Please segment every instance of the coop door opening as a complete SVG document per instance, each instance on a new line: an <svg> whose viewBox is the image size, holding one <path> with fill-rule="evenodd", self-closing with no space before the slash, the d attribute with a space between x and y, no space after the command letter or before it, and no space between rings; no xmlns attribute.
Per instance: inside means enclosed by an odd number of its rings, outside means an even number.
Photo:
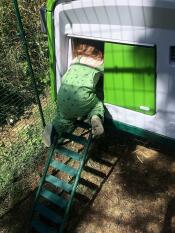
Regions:
<svg viewBox="0 0 175 233"><path fill-rule="evenodd" d="M105 42L92 39L80 38L74 37L69 40L68 60L68 66L71 64L73 59L77 56L81 57L82 56L87 56L95 58L98 60L99 58L98 52L96 51L101 51L104 56L104 43ZM98 82L94 80L95 85L95 89L97 96L100 100L104 101L104 87L103 89L104 83L103 84L104 80L103 81L104 76L102 72L98 71L100 72L93 78L96 79L97 77L98 81ZM88 50L87 48L82 45L87 45L89 48ZM88 67L88 64L84 64L87 65ZM96 55L97 53L97 57ZM85 51L87 52L84 52ZM97 68L98 70L98 67ZM81 77L81 74L80 75Z"/></svg>
<svg viewBox="0 0 175 233"><path fill-rule="evenodd" d="M141 112L145 114L151 115L155 114L156 110L156 58L155 60L156 49L155 47L151 47L132 45L109 43L105 43L105 59L104 64L105 68L104 75L104 98L105 102L110 104L115 105L136 111Z"/></svg>

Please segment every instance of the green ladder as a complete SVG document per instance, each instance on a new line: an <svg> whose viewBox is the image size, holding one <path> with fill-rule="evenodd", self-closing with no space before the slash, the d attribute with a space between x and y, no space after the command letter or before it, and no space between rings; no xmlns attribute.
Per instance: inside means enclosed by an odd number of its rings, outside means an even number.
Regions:
<svg viewBox="0 0 175 233"><path fill-rule="evenodd" d="M57 144L57 138L54 138L54 142L49 151L49 155L46 163L43 175L41 179L40 184L37 191L33 209L30 232L47 233L60 233L64 232L65 225L68 219L69 214L71 205L74 200L74 196L80 177L85 161L86 161L89 148L92 139L92 135L90 125L84 122L78 122L77 127L87 130L88 134L88 138L83 137L82 135L78 136L74 134L66 133L63 136L63 138L76 143L83 145L84 147L81 153L74 152L74 151L67 148L64 144L60 145ZM61 162L52 158L58 153L67 158L71 161L78 163L78 168L75 168L66 164L65 162ZM63 180L49 173L49 169L54 169L55 173L62 171L63 173L71 177L70 183ZM65 198L63 194L67 193L69 198ZM55 192L55 190L59 190L59 193Z"/></svg>

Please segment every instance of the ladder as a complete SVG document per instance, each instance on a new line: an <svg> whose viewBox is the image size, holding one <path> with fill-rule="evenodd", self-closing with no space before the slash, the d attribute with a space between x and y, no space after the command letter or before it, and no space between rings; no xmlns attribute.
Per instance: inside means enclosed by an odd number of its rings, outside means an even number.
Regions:
<svg viewBox="0 0 175 233"><path fill-rule="evenodd" d="M69 214L71 205L74 200L74 196L80 177L84 164L87 158L89 147L91 143L92 137L90 125L84 122L77 122L77 127L83 129L87 130L88 134L87 138L83 137L82 135L78 136L72 133L64 133L63 138L72 142L83 145L83 149L81 153L78 153L66 147L64 143L60 145L57 142L56 136L52 145L49 151L48 158L46 162L45 168L36 195L32 212L30 232L43 233L63 233ZM70 161L77 164L77 168L74 167L63 161L57 160L58 156L62 156L63 160L67 158L69 163ZM56 176L60 171L71 179L67 182L62 178ZM50 174L50 170L55 171Z"/></svg>

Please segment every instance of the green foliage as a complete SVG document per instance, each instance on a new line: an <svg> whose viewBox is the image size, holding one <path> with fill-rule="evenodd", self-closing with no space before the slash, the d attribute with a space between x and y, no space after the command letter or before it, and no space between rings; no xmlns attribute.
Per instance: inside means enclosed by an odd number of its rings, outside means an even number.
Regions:
<svg viewBox="0 0 175 233"><path fill-rule="evenodd" d="M33 171L36 167L37 163L43 158L43 145L41 140L42 130L43 130L41 124L40 115L36 105L33 109L32 115L29 120L27 124L23 124L19 130L15 129L15 134L9 141L7 137L4 141L0 141L0 199L7 193L11 186L13 186L14 182L20 178L25 172ZM46 105L43 104L43 108L46 121L50 121L54 114L55 110L55 106L48 96L47 101L50 103Z"/></svg>
<svg viewBox="0 0 175 233"><path fill-rule="evenodd" d="M6 118L12 115L18 117L24 113L24 108L29 105L35 101L34 95L34 91L32 85L29 71L25 56L20 39L20 37L17 26L16 18L13 6L12 1L1 0L0 5L0 23L1 21L0 30L0 71L1 69L0 86L1 91L0 98L0 125L3 125L7 123ZM46 2L44 1L24 1L20 0L18 1L24 27L26 32L26 37L28 41L30 54L36 79L40 93L42 93L44 89L49 83L47 67L48 62L47 51L47 36L41 33L40 26L40 14L39 10L41 6Z"/></svg>
<svg viewBox="0 0 175 233"><path fill-rule="evenodd" d="M15 199L20 198L21 194L20 188L17 184L20 179L27 172L27 175L36 168L37 162L43 158L43 146L41 142L42 129L40 116L36 104L34 90L31 80L28 66L22 46L18 29L12 1L0 0L0 71L0 126L1 131L0 144L0 204L4 203L4 199L7 193L14 192ZM45 2L45 0L39 0L35 1L27 0L18 0L21 15L29 46L29 50L40 96L46 122L54 115L54 105L49 98L48 85L49 84L48 69L47 35L41 33L40 28L40 16L39 9ZM1 207L0 213L3 212L3 208Z"/></svg>
<svg viewBox="0 0 175 233"><path fill-rule="evenodd" d="M18 135L18 140L7 146L5 146L1 145L0 148L1 152L0 161L0 190L1 196L11 185L23 172L26 168L32 168L35 160L42 148L41 137L41 126L40 128L35 125L33 126L30 125L21 130Z"/></svg>

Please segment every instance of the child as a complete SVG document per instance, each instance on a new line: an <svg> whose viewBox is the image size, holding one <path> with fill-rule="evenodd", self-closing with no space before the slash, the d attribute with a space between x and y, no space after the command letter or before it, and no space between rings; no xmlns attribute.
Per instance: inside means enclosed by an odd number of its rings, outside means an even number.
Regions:
<svg viewBox="0 0 175 233"><path fill-rule="evenodd" d="M74 128L74 124L78 118L87 117L92 125L92 133L95 137L101 135L104 131L103 125L104 113L104 109L103 102L97 97L96 86L103 73L104 68L103 63L103 44L100 42L96 42L89 40L78 39L74 39L72 47L73 47L73 59L72 63L62 78L61 86L58 92L57 101L57 113L55 118L52 123L46 126L43 135L43 141L45 145L49 147L52 143L53 136L55 131L58 135L58 138L61 138L61 134Z"/></svg>

